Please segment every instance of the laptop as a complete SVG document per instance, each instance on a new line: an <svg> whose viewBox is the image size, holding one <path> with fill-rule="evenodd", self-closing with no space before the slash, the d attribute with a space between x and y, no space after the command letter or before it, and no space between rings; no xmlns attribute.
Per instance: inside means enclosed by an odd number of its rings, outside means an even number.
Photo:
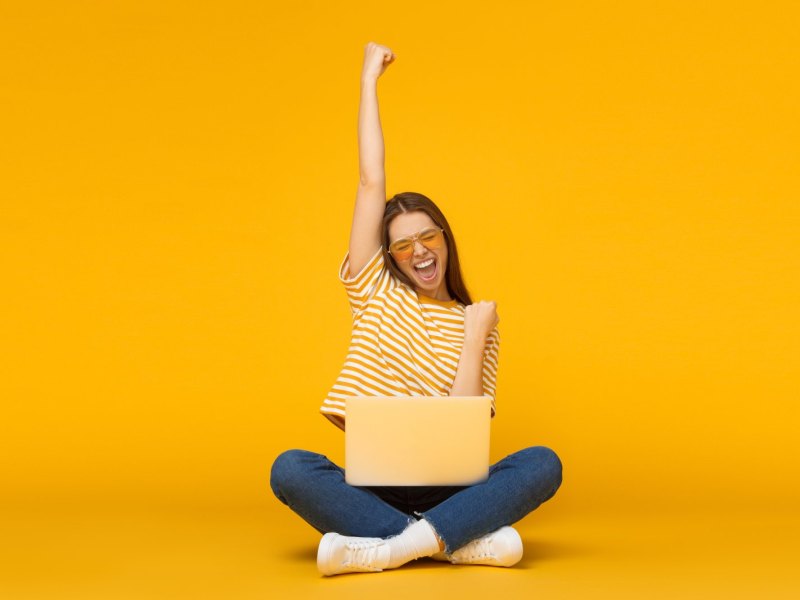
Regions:
<svg viewBox="0 0 800 600"><path fill-rule="evenodd" d="M348 484L358 486L460 486L476 484L488 480L489 464L491 411L491 398L487 396L467 397L443 396L398 396L394 397L350 397L346 401L345 454L345 480Z"/></svg>

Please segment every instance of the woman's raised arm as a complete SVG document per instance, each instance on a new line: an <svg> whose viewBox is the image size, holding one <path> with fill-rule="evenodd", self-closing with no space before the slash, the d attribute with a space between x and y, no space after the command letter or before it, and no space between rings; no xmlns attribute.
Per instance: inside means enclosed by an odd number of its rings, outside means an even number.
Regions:
<svg viewBox="0 0 800 600"><path fill-rule="evenodd" d="M377 80L394 60L395 56L390 49L370 41L366 46L361 79L361 94L358 117L358 138L360 181L358 187L349 243L349 261L351 278L359 273L378 249L381 243L381 227L386 201L385 153L383 136L380 122L377 93Z"/></svg>

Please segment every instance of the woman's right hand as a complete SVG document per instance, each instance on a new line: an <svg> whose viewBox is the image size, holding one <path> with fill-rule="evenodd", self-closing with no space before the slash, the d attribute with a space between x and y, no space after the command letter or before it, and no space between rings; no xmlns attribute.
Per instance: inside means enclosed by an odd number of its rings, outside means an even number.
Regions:
<svg viewBox="0 0 800 600"><path fill-rule="evenodd" d="M362 80L377 80L383 73L388 66L394 61L396 57L388 47L372 42L366 44L362 73Z"/></svg>
<svg viewBox="0 0 800 600"><path fill-rule="evenodd" d="M480 301L470 305L465 308L464 326L465 336L465 342L469 340L473 341L477 341L483 344L499 322L499 317L497 311L497 304L493 301Z"/></svg>

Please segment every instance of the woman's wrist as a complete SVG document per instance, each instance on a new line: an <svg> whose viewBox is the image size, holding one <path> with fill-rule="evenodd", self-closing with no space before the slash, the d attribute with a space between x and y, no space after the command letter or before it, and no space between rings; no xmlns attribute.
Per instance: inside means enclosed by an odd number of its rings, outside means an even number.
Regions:
<svg viewBox="0 0 800 600"><path fill-rule="evenodd" d="M464 339L463 347L468 348L472 350L477 350L484 351L486 344L486 338L481 336L466 335Z"/></svg>

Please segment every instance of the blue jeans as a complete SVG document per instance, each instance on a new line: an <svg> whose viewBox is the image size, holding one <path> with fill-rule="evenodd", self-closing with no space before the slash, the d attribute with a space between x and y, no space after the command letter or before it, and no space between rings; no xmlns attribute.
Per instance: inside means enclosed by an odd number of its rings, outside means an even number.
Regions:
<svg viewBox="0 0 800 600"><path fill-rule="evenodd" d="M452 552L475 539L521 519L555 494L562 481L562 465L557 455L546 446L534 446L515 452L490 467L488 481L471 486L407 487L367 487L351 486L345 482L344 470L320 454L302 450L288 450L279 455L272 465L270 485L277 498L321 533L334 532L348 536L387 538L398 534L417 519L424 518L432 526L444 543L446 552Z"/></svg>

